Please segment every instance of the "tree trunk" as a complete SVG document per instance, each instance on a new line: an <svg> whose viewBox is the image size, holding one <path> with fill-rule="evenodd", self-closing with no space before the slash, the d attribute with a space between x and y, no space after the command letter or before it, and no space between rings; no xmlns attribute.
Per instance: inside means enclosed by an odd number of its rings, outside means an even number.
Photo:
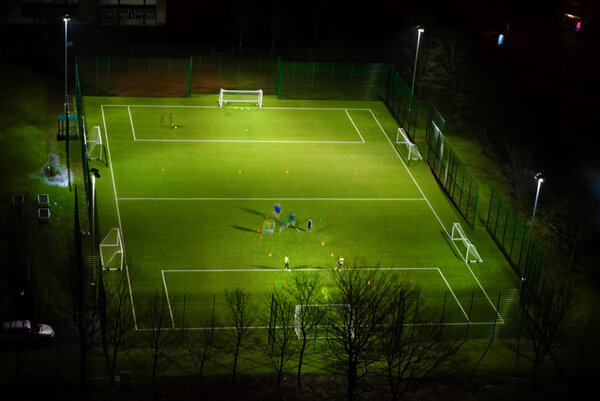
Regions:
<svg viewBox="0 0 600 401"><path fill-rule="evenodd" d="M297 388L300 389L301 387L301 373L303 360L303 356L306 348L306 340L304 336L300 352L298 364L297 381Z"/></svg>
<svg viewBox="0 0 600 401"><path fill-rule="evenodd" d="M348 367L347 378L348 383L347 384L347 401L353 401L354 397L355 390L356 386L357 374L356 362L351 361Z"/></svg>

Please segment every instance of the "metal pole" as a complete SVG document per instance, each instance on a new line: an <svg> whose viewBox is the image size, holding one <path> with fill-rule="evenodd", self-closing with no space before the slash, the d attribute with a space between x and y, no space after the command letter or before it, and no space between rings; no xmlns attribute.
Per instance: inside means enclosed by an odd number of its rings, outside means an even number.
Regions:
<svg viewBox="0 0 600 401"><path fill-rule="evenodd" d="M65 130L66 138L66 151L67 167L68 183L69 191L71 191L70 169L69 154L69 142L70 134L69 130L70 126L69 110L68 91L68 79L67 71L68 66L67 55L68 40L67 42L68 34L68 22L70 19L68 13L63 17L65 30L64 37L64 71L65 75L64 80L64 85L65 101L64 105L65 111L66 132Z"/></svg>
<svg viewBox="0 0 600 401"><path fill-rule="evenodd" d="M534 225L534 221L537 207L541 185L544 180L541 176L541 173L536 173L535 178L537 181L537 188L533 211L528 239L526 249L526 265L528 264L531 241L532 234Z"/></svg>
<svg viewBox="0 0 600 401"><path fill-rule="evenodd" d="M96 178L95 174L92 173L92 211L91 232L91 256L94 256L95 246L95 182Z"/></svg>
<svg viewBox="0 0 600 401"><path fill-rule="evenodd" d="M408 126L407 128L409 134L410 132L410 125L412 114L412 103L414 95L414 88L415 82L416 72L418 57L421 33L425 32L424 31L421 27L417 27L418 33L418 38L417 43L415 60L414 64L413 73L410 96L409 103L409 112Z"/></svg>

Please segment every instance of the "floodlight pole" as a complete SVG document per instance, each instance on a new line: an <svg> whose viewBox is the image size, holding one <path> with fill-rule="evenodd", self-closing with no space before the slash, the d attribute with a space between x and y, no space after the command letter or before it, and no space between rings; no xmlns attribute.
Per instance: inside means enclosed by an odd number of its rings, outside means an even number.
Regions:
<svg viewBox="0 0 600 401"><path fill-rule="evenodd" d="M414 94L414 88L415 84L416 72L418 58L420 43L420 37L424 30L421 26L417 26L418 33L418 37L417 41L415 61L414 64L412 81L411 88L411 96L409 100L409 117L407 129L409 133L410 131L410 123L412 115L412 105Z"/></svg>
<svg viewBox="0 0 600 401"><path fill-rule="evenodd" d="M64 23L64 75L65 73L64 82L64 87L65 99L64 108L65 112L66 134L66 147L67 169L69 191L71 191L70 169L69 156L69 139L70 135L69 130L70 125L69 114L68 87L68 60L67 55L68 39L68 22L70 19L68 14L66 14L63 19Z"/></svg>
<svg viewBox="0 0 600 401"><path fill-rule="evenodd" d="M100 178L100 175L97 169L93 168L90 169L92 185L92 203L91 207L92 211L91 224L91 256L94 256L95 250L95 199L96 195L95 188L95 184L96 178Z"/></svg>
<svg viewBox="0 0 600 401"><path fill-rule="evenodd" d="M540 192L541 186L544 180L544 178L542 178L541 173L537 173L535 176L537 183L536 197L535 198L531 221L530 228L527 245L526 249L527 251L526 256L529 257L530 248L533 229L534 225L534 221Z"/></svg>

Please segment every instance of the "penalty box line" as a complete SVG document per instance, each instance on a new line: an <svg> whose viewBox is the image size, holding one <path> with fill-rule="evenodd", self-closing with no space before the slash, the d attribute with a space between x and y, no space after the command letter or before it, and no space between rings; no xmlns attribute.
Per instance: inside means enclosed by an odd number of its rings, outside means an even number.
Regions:
<svg viewBox="0 0 600 401"><path fill-rule="evenodd" d="M277 269L168 269L166 270L161 270L161 274L162 278L169 312L171 319L171 329L176 330L183 330L184 328L177 328L175 325L174 317L168 291L168 287L166 282L165 273L207 273L230 272L258 272L262 273L267 272L271 273L276 272L282 272L285 270ZM377 271L389 271L412 270L434 270L438 272L442 278L465 317L466 322L457 322L441 323L444 325L461 325L472 324L461 303L455 294L439 267L424 267L422 268L349 268L344 270ZM336 269L308 268L294 269L292 271L298 272L315 271L333 271ZM252 326L251 329L263 329L268 328L265 326ZM185 328L191 330L203 330L208 328ZM234 327L220 327L220 329L234 329ZM486 323L480 322L476 324L490 324L494 322ZM145 329L135 329L140 331Z"/></svg>
<svg viewBox="0 0 600 401"><path fill-rule="evenodd" d="M270 109L275 110L279 109L286 110L307 110L338 111L344 111L362 141L314 141L292 140L243 140L209 139L151 139L143 138L137 139L130 107L154 107L158 108L165 107L194 108L217 109L217 106L173 106L147 105L109 105L112 106L118 106L127 107L132 133L134 141L141 142L191 142L208 143L212 142L219 143L297 143L320 144L366 144L364 138L350 115L347 111L370 111L370 109L327 108L294 108L272 107L265 107L265 109Z"/></svg>

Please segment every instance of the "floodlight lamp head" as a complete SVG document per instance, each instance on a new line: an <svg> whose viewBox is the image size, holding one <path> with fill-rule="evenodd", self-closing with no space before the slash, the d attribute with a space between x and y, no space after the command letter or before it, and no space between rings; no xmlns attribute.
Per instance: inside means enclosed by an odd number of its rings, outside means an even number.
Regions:
<svg viewBox="0 0 600 401"><path fill-rule="evenodd" d="M65 14L64 18L63 16L63 20L66 24L70 19L69 14Z"/></svg>
<svg viewBox="0 0 600 401"><path fill-rule="evenodd" d="M543 182L544 180L543 176L542 178L542 173L540 172L535 175L536 182L537 181Z"/></svg>
<svg viewBox="0 0 600 401"><path fill-rule="evenodd" d="M417 28L419 34L425 33L423 32L425 31L424 28L420 25L418 25Z"/></svg>
<svg viewBox="0 0 600 401"><path fill-rule="evenodd" d="M90 171L92 174L94 178L99 178L101 177L99 173L99 170L95 168L91 168L93 169L90 169Z"/></svg>

